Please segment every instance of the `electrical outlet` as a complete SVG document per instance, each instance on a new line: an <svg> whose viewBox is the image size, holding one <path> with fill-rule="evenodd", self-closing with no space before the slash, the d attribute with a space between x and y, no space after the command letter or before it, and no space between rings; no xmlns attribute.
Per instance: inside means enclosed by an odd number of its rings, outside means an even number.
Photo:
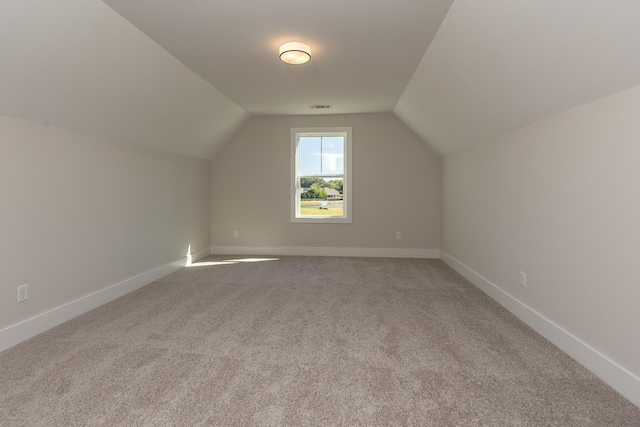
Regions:
<svg viewBox="0 0 640 427"><path fill-rule="evenodd" d="M526 273L522 272L520 272L520 286L527 288L526 279Z"/></svg>
<svg viewBox="0 0 640 427"><path fill-rule="evenodd" d="M233 231L233 236L234 238L238 238L239 236L239 235L238 231Z"/></svg>
<svg viewBox="0 0 640 427"><path fill-rule="evenodd" d="M396 232L396 239L400 240L401 238L401 232Z"/></svg>
<svg viewBox="0 0 640 427"><path fill-rule="evenodd" d="M28 300L28 284L23 284L25 285L18 286L17 289L17 302L19 303Z"/></svg>

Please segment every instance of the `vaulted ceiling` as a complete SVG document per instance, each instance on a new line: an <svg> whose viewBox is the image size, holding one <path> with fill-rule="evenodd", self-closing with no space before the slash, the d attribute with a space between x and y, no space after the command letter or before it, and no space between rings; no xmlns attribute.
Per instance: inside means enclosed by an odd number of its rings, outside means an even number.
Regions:
<svg viewBox="0 0 640 427"><path fill-rule="evenodd" d="M308 105L329 104L331 113L393 112L440 154L450 153L622 90L640 84L640 57L638 53L640 4L637 0L392 0L325 0L211 1L189 0L3 0L0 4L0 113L189 155L210 158L251 114L316 114ZM295 38L311 44L313 58L307 65L287 66L276 57L279 44Z"/></svg>
<svg viewBox="0 0 640 427"><path fill-rule="evenodd" d="M453 0L324 0L212 1L190 0L103 0L110 6L178 59L251 114L310 114L309 104L331 104L331 113L351 113L392 111L437 31ZM312 46L312 60L308 64L296 66L286 65L278 59L279 44L289 40L300 40Z"/></svg>
<svg viewBox="0 0 640 427"><path fill-rule="evenodd" d="M100 0L1 0L0 5L0 114L52 125L86 133L196 157L210 158L244 122L248 115L243 109L168 53Z"/></svg>
<svg viewBox="0 0 640 427"><path fill-rule="evenodd" d="M495 137L570 109L640 84L640 2L636 0L456 0L394 110L396 114L440 154L446 154Z"/></svg>

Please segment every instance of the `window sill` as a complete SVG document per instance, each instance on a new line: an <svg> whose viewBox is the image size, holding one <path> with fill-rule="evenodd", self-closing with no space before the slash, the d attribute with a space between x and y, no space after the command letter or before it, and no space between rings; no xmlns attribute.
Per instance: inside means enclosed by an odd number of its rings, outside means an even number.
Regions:
<svg viewBox="0 0 640 427"><path fill-rule="evenodd" d="M348 224L352 223L351 218L338 217L338 218L314 217L297 217L295 218L291 218L291 223L309 223L332 224L344 224L348 223Z"/></svg>

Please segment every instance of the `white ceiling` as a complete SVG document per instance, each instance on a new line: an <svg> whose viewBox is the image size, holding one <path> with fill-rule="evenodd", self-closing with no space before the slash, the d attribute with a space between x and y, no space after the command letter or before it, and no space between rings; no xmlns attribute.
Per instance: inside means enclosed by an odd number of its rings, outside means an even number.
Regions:
<svg viewBox="0 0 640 427"><path fill-rule="evenodd" d="M640 84L640 0L456 0L407 87L395 110L396 114L441 155L453 152L511 131L578 106Z"/></svg>
<svg viewBox="0 0 640 427"><path fill-rule="evenodd" d="M311 114L310 104L332 104L332 113L392 111L440 154L447 154L636 85L640 85L640 0L455 0L367 0L267 0L263 1L139 0L1 0L0 5L0 114L12 116L192 156L211 158L251 114ZM312 46L313 61L304 66L286 66L277 59L278 44L289 39L301 39Z"/></svg>
<svg viewBox="0 0 640 427"><path fill-rule="evenodd" d="M216 1L186 0L102 0L250 114L309 114L317 112L308 108L312 104L328 104L332 106L331 113L351 113L392 111L437 31L453 0L285 0L251 1L232 0ZM299 40L310 44L313 58L309 64L297 66L283 64L278 57L278 46L286 40Z"/></svg>

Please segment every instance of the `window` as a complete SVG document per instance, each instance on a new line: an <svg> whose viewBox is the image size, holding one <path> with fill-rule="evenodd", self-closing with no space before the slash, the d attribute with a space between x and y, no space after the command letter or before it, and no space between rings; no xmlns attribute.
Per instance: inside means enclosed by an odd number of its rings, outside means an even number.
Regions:
<svg viewBox="0 0 640 427"><path fill-rule="evenodd" d="M351 128L291 128L292 198L292 207L291 222L320 223L351 223Z"/></svg>

